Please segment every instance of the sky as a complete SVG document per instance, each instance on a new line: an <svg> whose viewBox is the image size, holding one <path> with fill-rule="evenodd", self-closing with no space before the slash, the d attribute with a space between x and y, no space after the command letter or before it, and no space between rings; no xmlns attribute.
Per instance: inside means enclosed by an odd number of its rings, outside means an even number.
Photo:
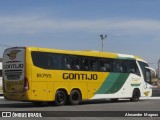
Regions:
<svg viewBox="0 0 160 120"><path fill-rule="evenodd" d="M156 69L160 56L159 52L160 46L160 0L0 0L0 57L2 57L4 50L9 47L20 46L34 46L47 48L51 48L73 50L94 50L101 51L101 43L100 34L105 34L108 36L104 41L104 51L125 54L130 54L139 56L148 62L150 66Z"/></svg>

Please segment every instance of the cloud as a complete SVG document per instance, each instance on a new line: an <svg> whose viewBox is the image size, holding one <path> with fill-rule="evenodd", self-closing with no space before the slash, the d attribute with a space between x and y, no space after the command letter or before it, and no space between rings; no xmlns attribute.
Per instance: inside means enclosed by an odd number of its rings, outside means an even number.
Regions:
<svg viewBox="0 0 160 120"><path fill-rule="evenodd" d="M82 30L87 32L92 31L90 32L104 31L108 31L123 34L135 34L154 33L159 33L160 31L160 21L156 20L144 19L134 19L130 20L124 19L106 19L100 20L102 19L96 20L84 20L86 19L80 20L73 20L65 19L67 20L48 19L43 17L29 16L0 16L0 33L13 34L17 34L22 33L27 34L34 33L32 34L39 33L49 31L65 31L72 30L76 31Z"/></svg>

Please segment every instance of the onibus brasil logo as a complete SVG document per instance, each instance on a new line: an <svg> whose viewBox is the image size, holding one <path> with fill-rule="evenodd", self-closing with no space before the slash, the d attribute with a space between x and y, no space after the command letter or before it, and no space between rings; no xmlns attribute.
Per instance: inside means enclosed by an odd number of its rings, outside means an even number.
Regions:
<svg viewBox="0 0 160 120"><path fill-rule="evenodd" d="M16 59L16 57L17 53L21 50L14 50L12 51L8 54L6 55L12 60Z"/></svg>

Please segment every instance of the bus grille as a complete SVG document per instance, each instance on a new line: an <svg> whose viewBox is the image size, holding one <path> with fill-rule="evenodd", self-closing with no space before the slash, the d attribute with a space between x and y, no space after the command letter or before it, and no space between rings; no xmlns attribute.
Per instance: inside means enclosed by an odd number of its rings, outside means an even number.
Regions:
<svg viewBox="0 0 160 120"><path fill-rule="evenodd" d="M21 75L22 75L22 70L5 70L4 73L5 71L5 76L7 76L7 79L10 80L19 80Z"/></svg>

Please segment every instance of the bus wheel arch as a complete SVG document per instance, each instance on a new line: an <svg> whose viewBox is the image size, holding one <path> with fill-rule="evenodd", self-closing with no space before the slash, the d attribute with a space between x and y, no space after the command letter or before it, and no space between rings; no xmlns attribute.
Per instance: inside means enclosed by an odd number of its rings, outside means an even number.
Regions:
<svg viewBox="0 0 160 120"><path fill-rule="evenodd" d="M135 88L132 93L132 98L129 99L134 102L139 101L139 99L141 95L139 88Z"/></svg>
<svg viewBox="0 0 160 120"><path fill-rule="evenodd" d="M72 105L77 105L81 102L82 98L82 95L80 89L72 89L72 90L68 98L69 103Z"/></svg>
<svg viewBox="0 0 160 120"><path fill-rule="evenodd" d="M60 106L65 105L67 100L67 95L68 95L66 90L64 89L59 89L56 91L55 98L55 105Z"/></svg>

